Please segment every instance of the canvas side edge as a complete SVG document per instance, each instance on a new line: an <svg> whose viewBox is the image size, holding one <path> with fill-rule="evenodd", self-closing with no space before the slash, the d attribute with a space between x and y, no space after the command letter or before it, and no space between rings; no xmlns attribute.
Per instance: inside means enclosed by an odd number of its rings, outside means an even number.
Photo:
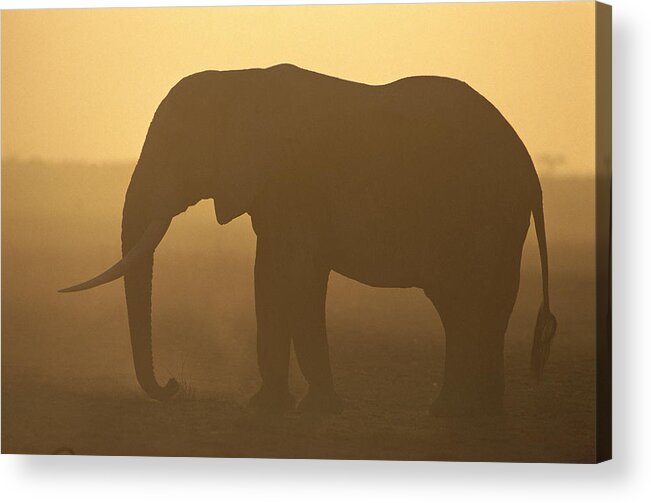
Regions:
<svg viewBox="0 0 651 503"><path fill-rule="evenodd" d="M596 98L595 109L596 139L596 200L596 350L596 462L602 462L612 459L612 316L611 305L612 290L611 235L612 209L611 205L612 189L612 6L596 2L595 12L596 60L595 72Z"/></svg>

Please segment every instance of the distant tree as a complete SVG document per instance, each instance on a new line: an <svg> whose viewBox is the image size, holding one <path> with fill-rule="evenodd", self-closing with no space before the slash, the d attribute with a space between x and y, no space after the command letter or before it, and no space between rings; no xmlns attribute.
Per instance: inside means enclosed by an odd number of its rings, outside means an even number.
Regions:
<svg viewBox="0 0 651 503"><path fill-rule="evenodd" d="M558 176L564 174L567 170L567 164L565 156L562 154L543 153L536 157L535 164L539 174L549 176Z"/></svg>

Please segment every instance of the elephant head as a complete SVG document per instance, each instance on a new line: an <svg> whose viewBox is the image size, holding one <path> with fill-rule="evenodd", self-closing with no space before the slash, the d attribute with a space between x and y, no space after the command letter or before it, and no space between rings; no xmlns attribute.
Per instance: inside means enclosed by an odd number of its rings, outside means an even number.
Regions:
<svg viewBox="0 0 651 503"><path fill-rule="evenodd" d="M103 273L90 280L59 291L72 292L84 290L124 277L125 292L134 363L137 379L143 390L153 399L164 400L174 395L180 386L173 378L162 387L156 379L153 365L151 315L152 280L154 251L166 232L173 217L202 199L214 198L217 220L223 224L246 212L266 178L260 156L269 159L269 152L265 152L265 141L259 137L264 121L249 102L243 102L236 90L248 85L250 89L246 94L249 99L265 87L265 83L248 72L227 72L207 71L184 78L169 93L159 106L149 127L143 148L126 193L122 219L122 259Z"/></svg>

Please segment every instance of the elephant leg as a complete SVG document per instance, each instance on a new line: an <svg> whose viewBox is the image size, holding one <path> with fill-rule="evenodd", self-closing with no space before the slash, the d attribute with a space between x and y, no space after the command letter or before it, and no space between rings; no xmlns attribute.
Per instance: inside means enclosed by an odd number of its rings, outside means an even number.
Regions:
<svg viewBox="0 0 651 503"><path fill-rule="evenodd" d="M503 360L504 338L507 319L498 320L491 316L483 316L480 308L475 308L464 315L443 315L446 339L445 372L443 386L431 409L432 415L468 415L497 413L501 411L504 388L504 375Z"/></svg>
<svg viewBox="0 0 651 503"><path fill-rule="evenodd" d="M333 382L327 337L325 312L326 302L326 294L329 269L323 268L318 268L311 271L312 276L304 279L307 283L307 287L296 289L300 293L295 302L296 309L292 320L294 324L292 332L294 348L299 366L309 386L308 393L300 403L299 408L304 411L333 413L340 412L343 404L335 392Z"/></svg>
<svg viewBox="0 0 651 503"><path fill-rule="evenodd" d="M491 248L493 252L479 261L483 274L474 267L474 274L461 273L456 279L444 283L454 285L446 290L442 288L433 288L425 291L439 312L444 326L446 339L445 372L443 386L430 411L432 415L470 415L499 413L502 409L504 389L504 337L517 294L521 253L517 247L500 246Z"/></svg>
<svg viewBox="0 0 651 503"><path fill-rule="evenodd" d="M257 323L257 355L259 371L262 381L261 388L251 400L251 405L257 408L281 411L293 408L295 402L289 391L288 381L291 334L287 326L288 311L289 307L286 296L287 286L284 280L285 272L284 260L280 250L276 250L272 242L268 244L258 237L254 274L256 319Z"/></svg>
<svg viewBox="0 0 651 503"><path fill-rule="evenodd" d="M263 385L252 401L252 405L263 408L280 410L292 408L294 403L288 388L290 345L293 339L300 368L310 385L308 408L318 408L334 398L325 327L325 298L329 269L312 253L310 248L291 236L279 234L258 237L255 268L255 292L257 327L258 362Z"/></svg>

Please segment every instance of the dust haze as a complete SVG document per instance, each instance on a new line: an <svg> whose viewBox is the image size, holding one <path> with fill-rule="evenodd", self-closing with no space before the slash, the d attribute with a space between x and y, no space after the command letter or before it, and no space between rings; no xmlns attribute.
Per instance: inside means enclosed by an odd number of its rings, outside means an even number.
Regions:
<svg viewBox="0 0 651 503"><path fill-rule="evenodd" d="M245 407L260 382L256 363L253 276L255 238L247 214L225 226L218 226L211 201L203 201L176 218L156 254L153 302L154 365L160 382L174 375L182 385L180 396L166 403L152 401L140 390L134 375L122 281L70 297L56 293L59 288L88 277L119 258L121 214L125 191L135 163L62 164L5 159L2 166L2 449L6 453L51 453L64 448L82 454L287 457L588 462L594 461L595 407L595 334L594 179L542 176L549 247L551 297L559 328L543 380L537 387L529 376L529 355L540 294L539 258L532 228L524 249L519 296L506 334L506 378L505 415L496 417L453 419L427 417L426 410L442 379L445 342L438 315L420 289L372 289L331 272L328 290L327 317L335 384L347 407L341 415L323 416L293 413L281 418L259 416ZM294 360L291 371L291 391L300 398L307 388Z"/></svg>

